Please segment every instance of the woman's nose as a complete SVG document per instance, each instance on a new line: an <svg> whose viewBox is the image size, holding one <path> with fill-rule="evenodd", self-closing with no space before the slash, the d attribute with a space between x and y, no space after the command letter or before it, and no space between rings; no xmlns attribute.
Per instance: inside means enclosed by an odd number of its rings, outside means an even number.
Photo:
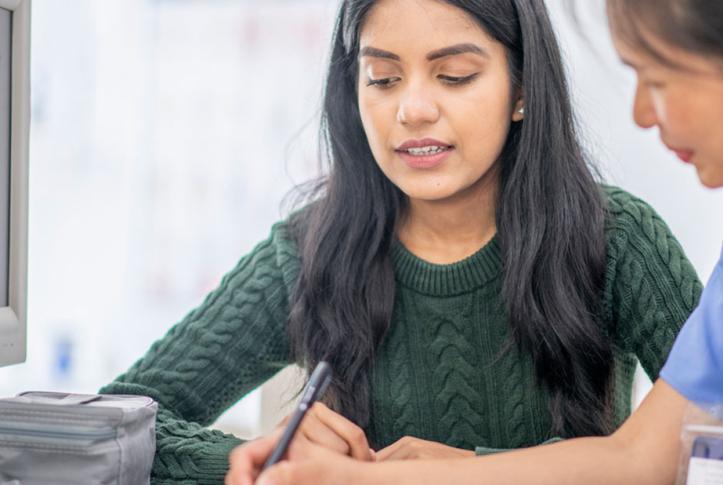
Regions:
<svg viewBox="0 0 723 485"><path fill-rule="evenodd" d="M412 126L431 124L437 121L439 117L439 110L437 104L429 91L422 86L410 86L402 95L399 105L397 115L397 121L402 124Z"/></svg>
<svg viewBox="0 0 723 485"><path fill-rule="evenodd" d="M636 90L633 108L633 117L636 124L645 129L654 127L657 123L657 118L654 105L653 105L650 92L647 88L638 83Z"/></svg>

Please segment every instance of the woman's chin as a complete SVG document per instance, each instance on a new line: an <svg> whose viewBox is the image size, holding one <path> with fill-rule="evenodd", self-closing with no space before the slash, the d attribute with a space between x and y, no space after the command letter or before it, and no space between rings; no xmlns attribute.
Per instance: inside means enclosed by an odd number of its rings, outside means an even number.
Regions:
<svg viewBox="0 0 723 485"><path fill-rule="evenodd" d="M403 188L401 189L410 200L414 200L428 202L440 202L451 199L457 192L456 190L443 187L444 186L434 186L430 187L416 187L407 189Z"/></svg>
<svg viewBox="0 0 723 485"><path fill-rule="evenodd" d="M700 167L696 166L697 175L701 183L706 187L712 189L718 189L723 188L723 167L712 167L708 166Z"/></svg>

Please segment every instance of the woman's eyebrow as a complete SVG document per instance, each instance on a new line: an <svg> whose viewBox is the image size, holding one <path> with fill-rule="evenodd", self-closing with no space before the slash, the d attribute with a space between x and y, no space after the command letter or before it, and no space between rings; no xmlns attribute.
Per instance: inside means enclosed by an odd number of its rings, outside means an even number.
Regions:
<svg viewBox="0 0 723 485"><path fill-rule="evenodd" d="M427 60L432 61L444 57L457 55L467 53L473 53L485 58L489 58L488 52L481 47L471 43L462 43L436 50L429 53L426 55Z"/></svg>
<svg viewBox="0 0 723 485"><path fill-rule="evenodd" d="M388 51L369 46L364 46L366 47L361 48L359 53L359 57L374 57L388 59L397 61L401 60L399 56L395 54Z"/></svg>
<svg viewBox="0 0 723 485"><path fill-rule="evenodd" d="M461 43L429 52L426 56L427 61L432 61L440 58L467 53L471 53L476 54L482 57L489 58L488 52L482 48L472 43ZM399 61L401 60L398 55L388 51L370 46L360 48L359 57L374 57Z"/></svg>

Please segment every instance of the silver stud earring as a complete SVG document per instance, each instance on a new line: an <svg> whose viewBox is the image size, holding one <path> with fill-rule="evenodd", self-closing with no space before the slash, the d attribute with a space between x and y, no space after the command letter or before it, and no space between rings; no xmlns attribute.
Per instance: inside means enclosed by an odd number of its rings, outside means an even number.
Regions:
<svg viewBox="0 0 723 485"><path fill-rule="evenodd" d="M518 111L518 112L520 115L524 115L524 107L521 107Z"/></svg>

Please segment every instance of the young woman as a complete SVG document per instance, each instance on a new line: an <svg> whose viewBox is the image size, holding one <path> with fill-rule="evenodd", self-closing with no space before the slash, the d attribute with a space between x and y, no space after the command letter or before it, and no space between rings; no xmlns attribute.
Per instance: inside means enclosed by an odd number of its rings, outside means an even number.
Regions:
<svg viewBox="0 0 723 485"><path fill-rule="evenodd" d="M340 457L301 438L295 441L290 451L290 460L273 467L258 479L256 484L395 484L557 484L669 484L674 482L680 453L680 436L684 410L691 403L723 403L723 253L698 307L685 325L653 390L641 406L620 429L609 437L583 438L526 450L467 460L406 461L365 464ZM692 0L606 0L616 47L623 61L635 69L639 80L633 109L635 121L643 128L659 128L662 141L685 162L694 165L702 185L723 190L723 128L719 121L723 108L723 3ZM250 484L258 473L258 464L268 453L276 439L272 436L239 448L233 455L227 483ZM414 442L397 444L390 450L377 453L377 461L410 457ZM721 206L704 209L722 211Z"/></svg>
<svg viewBox="0 0 723 485"><path fill-rule="evenodd" d="M202 427L291 361L310 369L321 359L331 362L335 377L320 408L303 424L302 435L311 441L363 460L406 437L414 436L419 456L450 457L530 446L553 439L609 433L627 418L636 357L655 379L683 322L697 303L701 286L678 244L651 207L618 189L598 186L585 163L574 132L560 54L544 5L540 0L489 0L482 2L423 0L344 0L334 36L324 102L324 129L330 161L329 174L311 203L272 229L271 236L238 264L211 295L104 392L146 394L160 403L153 480L222 481L228 468L228 454L241 440Z"/></svg>

